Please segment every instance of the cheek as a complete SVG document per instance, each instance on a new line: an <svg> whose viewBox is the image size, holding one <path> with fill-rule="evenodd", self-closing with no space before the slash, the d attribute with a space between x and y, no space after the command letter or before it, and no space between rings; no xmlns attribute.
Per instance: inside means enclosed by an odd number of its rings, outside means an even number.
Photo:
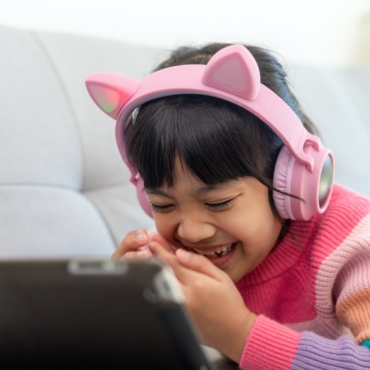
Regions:
<svg viewBox="0 0 370 370"><path fill-rule="evenodd" d="M160 235L170 242L173 240L173 236L176 229L174 222L173 217L169 217L168 214L165 214L155 213L154 216L155 227Z"/></svg>
<svg viewBox="0 0 370 370"><path fill-rule="evenodd" d="M279 224L278 220L274 216L269 203L268 199L268 195L267 191L258 197L256 197L256 201L254 202L248 215L249 222L257 233L265 231L270 231L274 230L277 224Z"/></svg>
<svg viewBox="0 0 370 370"><path fill-rule="evenodd" d="M226 218L225 224L227 224L228 232L246 244L246 246L253 247L257 245L264 249L272 248L275 244L281 229L281 225L277 219L273 215L268 205L263 208L257 207L249 212L243 212L238 215L238 217L232 218Z"/></svg>

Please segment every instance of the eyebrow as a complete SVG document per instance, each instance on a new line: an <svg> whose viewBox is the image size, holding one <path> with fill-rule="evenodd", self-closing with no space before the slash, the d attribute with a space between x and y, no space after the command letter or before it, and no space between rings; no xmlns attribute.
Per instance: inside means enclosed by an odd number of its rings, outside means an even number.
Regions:
<svg viewBox="0 0 370 370"><path fill-rule="evenodd" d="M154 195L158 195L169 198L173 199L172 198L172 197L163 191L159 189L152 189L144 188L144 191L148 194Z"/></svg>
<svg viewBox="0 0 370 370"><path fill-rule="evenodd" d="M199 188L195 190L196 195L197 194L201 194L206 193L213 190L218 190L226 187L234 182L233 180L219 184L211 185L206 185ZM159 195L167 198L171 198L172 199L173 197L164 191L160 189L156 188L152 189L145 188L144 190L149 194L154 195Z"/></svg>

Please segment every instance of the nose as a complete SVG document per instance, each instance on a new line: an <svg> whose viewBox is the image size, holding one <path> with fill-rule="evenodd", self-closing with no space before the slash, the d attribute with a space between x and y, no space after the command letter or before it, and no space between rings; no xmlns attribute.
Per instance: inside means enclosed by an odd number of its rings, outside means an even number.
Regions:
<svg viewBox="0 0 370 370"><path fill-rule="evenodd" d="M206 239L208 239L214 236L216 232L216 227L213 225L198 218L194 214L188 215L182 218L179 224L177 232L180 238L194 244Z"/></svg>

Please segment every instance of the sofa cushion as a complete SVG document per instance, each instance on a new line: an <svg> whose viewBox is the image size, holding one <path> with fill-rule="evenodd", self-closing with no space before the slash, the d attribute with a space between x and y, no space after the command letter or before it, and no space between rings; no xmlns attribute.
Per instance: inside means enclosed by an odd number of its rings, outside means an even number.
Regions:
<svg viewBox="0 0 370 370"><path fill-rule="evenodd" d="M1 133L0 142L0 257L23 256L110 255L128 231L139 228L152 227L153 222L141 209L136 199L134 186L128 182L128 172L119 156L114 137L114 121L105 116L91 101L84 84L87 74L97 70L114 70L135 75L139 78L146 73L148 58L140 58L141 64L132 57L133 51L147 55L156 55L152 49L121 44L104 40L67 35L19 30L0 26L0 96L2 103L0 114Z"/></svg>
<svg viewBox="0 0 370 370"><path fill-rule="evenodd" d="M0 186L0 258L30 258L88 256L104 256L109 257L114 250L115 244L109 230L95 206L85 197L78 192L67 188L35 185L31 186L14 185Z"/></svg>

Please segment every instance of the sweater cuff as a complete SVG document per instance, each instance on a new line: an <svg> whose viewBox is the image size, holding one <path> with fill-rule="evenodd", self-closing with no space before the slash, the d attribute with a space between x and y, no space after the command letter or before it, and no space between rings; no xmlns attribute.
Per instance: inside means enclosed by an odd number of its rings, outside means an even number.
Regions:
<svg viewBox="0 0 370 370"><path fill-rule="evenodd" d="M301 334L260 314L255 322L249 335L239 365L241 369L246 369L283 370L290 369L296 354L301 336Z"/></svg>

